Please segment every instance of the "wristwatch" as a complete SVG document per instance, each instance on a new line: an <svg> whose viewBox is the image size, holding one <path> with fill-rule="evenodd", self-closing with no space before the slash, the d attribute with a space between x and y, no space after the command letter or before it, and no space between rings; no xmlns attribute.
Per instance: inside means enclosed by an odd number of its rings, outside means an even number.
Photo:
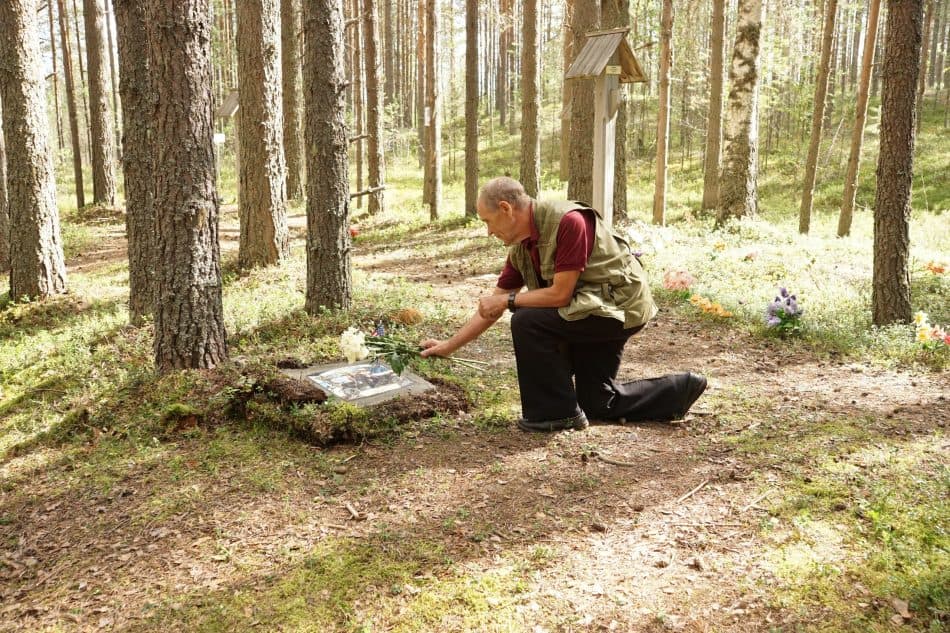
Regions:
<svg viewBox="0 0 950 633"><path fill-rule="evenodd" d="M507 307L510 312L514 313L516 309L515 300L516 294L515 290L508 293Z"/></svg>

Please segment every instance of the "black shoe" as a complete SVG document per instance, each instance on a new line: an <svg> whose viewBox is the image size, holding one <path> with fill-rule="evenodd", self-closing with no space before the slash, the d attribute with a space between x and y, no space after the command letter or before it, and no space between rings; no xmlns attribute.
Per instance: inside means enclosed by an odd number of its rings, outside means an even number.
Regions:
<svg viewBox="0 0 950 633"><path fill-rule="evenodd" d="M584 412L581 412L576 415L571 417L553 420L539 421L529 420L522 418L517 421L517 426L523 431L546 432L550 432L570 429L581 430L588 428L589 424L588 420Z"/></svg>
<svg viewBox="0 0 950 633"><path fill-rule="evenodd" d="M703 394L707 387L707 379L701 375L690 372L686 374L686 382L681 411L675 419L683 418L697 399Z"/></svg>

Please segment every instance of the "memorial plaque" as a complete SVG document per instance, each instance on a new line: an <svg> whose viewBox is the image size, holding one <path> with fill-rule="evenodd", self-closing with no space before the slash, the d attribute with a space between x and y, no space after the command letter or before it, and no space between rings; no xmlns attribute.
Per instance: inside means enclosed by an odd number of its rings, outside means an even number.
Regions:
<svg viewBox="0 0 950 633"><path fill-rule="evenodd" d="M424 392L434 388L432 384L407 369L401 375L397 375L384 361L363 361L354 363L341 363L313 366L301 369L289 369L281 370L287 375L311 381L332 397L363 406L381 403L401 395Z"/></svg>

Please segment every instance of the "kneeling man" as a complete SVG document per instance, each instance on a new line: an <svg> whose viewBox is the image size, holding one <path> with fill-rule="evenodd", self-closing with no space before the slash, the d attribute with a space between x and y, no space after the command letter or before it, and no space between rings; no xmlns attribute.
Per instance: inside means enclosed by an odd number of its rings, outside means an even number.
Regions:
<svg viewBox="0 0 950 633"><path fill-rule="evenodd" d="M663 421L681 418L706 388L706 378L690 372L622 383L615 381L626 341L644 327L657 311L642 267L625 242L604 223L599 212L582 203L569 201L541 202L533 200L518 181L502 176L484 184L477 202L477 212L489 232L509 247L508 257L493 294L479 298L478 312L448 340L424 340L422 356L447 356L478 337L499 319L506 309L512 312L511 323L523 414L517 425L528 432L587 428L589 417L603 421Z"/></svg>

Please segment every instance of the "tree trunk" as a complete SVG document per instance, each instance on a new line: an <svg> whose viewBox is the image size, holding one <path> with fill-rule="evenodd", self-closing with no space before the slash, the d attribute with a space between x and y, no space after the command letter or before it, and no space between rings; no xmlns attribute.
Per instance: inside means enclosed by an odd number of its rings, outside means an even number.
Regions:
<svg viewBox="0 0 950 633"><path fill-rule="evenodd" d="M574 79L571 112L571 124L568 199L591 203L593 196L593 136L594 106L593 79ZM575 2L572 24L571 24L574 55L583 49L587 32L596 29L600 21L599 7L597 1Z"/></svg>
<svg viewBox="0 0 950 633"><path fill-rule="evenodd" d="M757 122L760 34L764 10L762 0L739 0L739 10L736 28L736 37L729 77L731 85L725 114L723 170L720 180L719 207L716 224L722 226L729 218L736 218L757 213L757 159L758 127Z"/></svg>
<svg viewBox="0 0 950 633"><path fill-rule="evenodd" d="M8 272L10 269L10 253L11 243L6 174L6 154L3 130L2 99L0 99L0 272Z"/></svg>
<svg viewBox="0 0 950 633"><path fill-rule="evenodd" d="M426 0L426 73L426 145L425 176L427 197L423 202L429 206L431 221L439 219L442 193L441 144L441 92L438 73L439 63L437 55L438 51L439 21L438 0Z"/></svg>
<svg viewBox="0 0 950 633"><path fill-rule="evenodd" d="M384 210L384 192L380 187L385 183L385 172L382 131L382 96L379 89L379 83L378 24L375 0L363 0L363 11L364 45L363 58L365 63L366 83L366 130L367 136L368 188L375 191L369 195L368 212L373 215Z"/></svg>
<svg viewBox="0 0 950 633"><path fill-rule="evenodd" d="M364 104L363 59L363 41L360 14L360 0L351 0L351 6L354 22L352 22L352 38L350 74L353 80L353 90L352 109L354 138L358 140L351 146L355 157L355 185L357 191L362 190L364 181L364 141L365 127ZM363 208L363 198L359 196L356 200L356 208Z"/></svg>
<svg viewBox="0 0 950 633"><path fill-rule="evenodd" d="M51 55L53 74L52 79L54 100L55 118L57 137L57 147L60 151L65 148L59 97L59 84L60 78L58 66L56 43L53 10L53 2L48 0L47 5Z"/></svg>
<svg viewBox="0 0 950 633"><path fill-rule="evenodd" d="M710 49L710 90L704 165L704 183L702 205L703 210L714 209L718 206L719 176L721 157L722 129L721 125L722 119L723 66L724 26L725 0L713 0Z"/></svg>
<svg viewBox="0 0 950 633"><path fill-rule="evenodd" d="M222 307L222 287L218 234L218 198L215 186L215 166L212 113L210 0L150 0L147 26L148 52L147 63L153 84L161 88L155 91L150 129L155 164L162 168L152 170L150 188L155 216L155 340L154 347L156 368L162 372L187 368L211 368L227 359L227 350Z"/></svg>
<svg viewBox="0 0 950 633"><path fill-rule="evenodd" d="M418 155L420 168L424 168L426 152L426 127L428 123L425 113L427 95L426 90L427 85L426 74L427 69L426 40L426 10L427 0L418 0L416 20L417 31L416 46L416 89L415 93L417 130L419 151ZM424 189L427 185L424 180L423 200L428 199L428 192Z"/></svg>
<svg viewBox="0 0 950 633"><path fill-rule="evenodd" d="M523 9L522 74L521 162L520 171L521 181L528 195L536 199L540 191L540 156L539 113L540 105L539 88L540 70L538 54L538 23L537 0L524 0Z"/></svg>
<svg viewBox="0 0 950 633"><path fill-rule="evenodd" d="M673 44L672 40L673 20L673 11L672 0L663 0L660 34L659 86L656 168L655 190L652 220L654 224L665 225L668 155L669 146L671 85L670 76L673 63Z"/></svg>
<svg viewBox="0 0 950 633"><path fill-rule="evenodd" d="M920 69L923 10L922 0L890 0L887 13L886 34L882 72L883 80L880 132L880 149L877 170L877 186L874 219L874 246L872 292L872 321L877 326L910 321L912 312L910 291L909 256L909 227L916 117L915 100Z"/></svg>
<svg viewBox="0 0 950 633"><path fill-rule="evenodd" d="M283 141L287 178L287 198L291 200L302 200L304 193L302 148L301 89L302 80L298 34L300 30L300 9L299 0L281 0L281 39L283 116L284 120Z"/></svg>
<svg viewBox="0 0 950 633"><path fill-rule="evenodd" d="M120 69L120 89L123 107L123 157L129 265L129 317L132 325L141 325L153 312L155 300L155 276L156 254L153 247L155 225L148 187L152 176L151 158L153 154L149 133L149 121L152 117L150 76L148 67L147 12L141 0L115 0L117 38Z"/></svg>
<svg viewBox="0 0 950 633"><path fill-rule="evenodd" d="M66 87L67 109L70 126L71 142L73 158L74 178L77 205L77 209L85 206L85 197L83 178L81 151L81 143L78 118L76 88L74 79L70 46L68 18L65 0L58 0L59 18L63 68Z"/></svg>
<svg viewBox="0 0 950 633"><path fill-rule="evenodd" d="M15 300L27 297L39 299L66 291L66 276L55 191L54 173L49 149L45 86L42 75L36 0L6 0L0 3L0 61L0 97L3 133L6 143L6 175L10 242L10 297Z"/></svg>
<svg viewBox="0 0 950 633"><path fill-rule="evenodd" d="M827 94L829 63L837 9L837 0L827 0L825 10L826 10L819 66L816 81L811 134L810 142L805 165L805 177L802 201L800 209L799 228L800 233L805 234L809 232L817 165L817 160L820 147L826 98Z"/></svg>
<svg viewBox="0 0 950 633"><path fill-rule="evenodd" d="M84 0L84 9L90 114L90 129L92 140L90 153L93 179L93 203L114 206L116 195L116 173L113 119L110 110L105 66L108 53L105 36L105 19L101 0Z"/></svg>
<svg viewBox="0 0 950 633"><path fill-rule="evenodd" d="M930 42L933 23L934 9L934 0L928 0L926 7L926 16L924 20L924 27L921 51L920 67L916 101L917 113L916 111L917 125L914 132L919 132L921 126L923 105L926 86L926 78L928 58L928 47Z"/></svg>
<svg viewBox="0 0 950 633"><path fill-rule="evenodd" d="M478 85L478 69L479 65L478 44L478 0L466 0L466 67L465 90L465 216L472 218L477 215L476 205L477 201L479 172L478 143L479 96Z"/></svg>
<svg viewBox="0 0 950 633"><path fill-rule="evenodd" d="M394 0L383 0L383 18L382 33L384 66L384 107L393 103L396 92L395 86L396 64L397 55L396 54L393 9L392 4Z"/></svg>
<svg viewBox="0 0 950 633"><path fill-rule="evenodd" d="M80 89L77 95L81 109L85 126L87 149L92 145L90 118L88 103L86 98L87 92L87 77L84 65L84 51L82 41L77 0L72 0L73 16L73 23L77 48L76 57L79 67L78 86Z"/></svg>
<svg viewBox="0 0 950 633"><path fill-rule="evenodd" d="M348 308L351 302L351 238L348 230L349 212L349 192L347 174L347 143L345 122L343 28L340 4L334 0L310 0L305 3L304 20L305 46L304 85L306 131L307 173L321 176L307 179L307 280L306 311L313 316L325 309Z"/></svg>
<svg viewBox="0 0 950 633"><path fill-rule="evenodd" d="M872 76L871 95L876 97L879 92L879 88L881 73L881 63L875 63L872 67ZM884 39L886 27L886 21L878 31L878 39L875 49L883 51L884 46Z"/></svg>
<svg viewBox="0 0 950 633"><path fill-rule="evenodd" d="M844 190L837 232L838 237L849 236L856 197L857 183L864 128L866 120L871 70L874 57L880 5L880 0L871 0L865 34L862 67L855 111L855 121L853 129L847 172L844 183Z"/></svg>
<svg viewBox="0 0 950 633"><path fill-rule="evenodd" d="M560 177L561 181L568 181L570 176L570 159L571 117L574 87L576 80L562 80L562 108L560 118L560 158L559 163ZM562 76L567 72L573 60L574 50L573 32L571 25L573 18L573 12L574 0L566 0L565 5L562 32L563 43L562 52L563 67Z"/></svg>
<svg viewBox="0 0 950 633"><path fill-rule="evenodd" d="M496 104L499 115L499 126L505 127L508 119L509 83L509 75L512 71L511 66L511 53L513 45L513 0L500 0L500 11L499 16L500 20L499 57L498 73L496 83Z"/></svg>
<svg viewBox="0 0 950 633"><path fill-rule="evenodd" d="M114 40L112 26L112 20L109 15L114 13L111 4L112 0L104 0L105 4L104 19L106 27L107 38L106 43L107 46L106 51L108 56L111 80L112 108L112 118L114 137L115 140L114 145L117 160L121 162L122 158L121 136L120 129L120 105L118 99L118 84L115 57L116 57L116 46Z"/></svg>
<svg viewBox="0 0 950 633"><path fill-rule="evenodd" d="M614 224L627 218L627 148L626 144L627 134L627 115L628 109L627 92L622 84L620 88L622 98L618 108L615 125L614 189L613 194L613 220ZM630 23L629 15L630 11L629 0L602 0L602 21L605 28L629 27Z"/></svg>
<svg viewBox="0 0 950 633"><path fill-rule="evenodd" d="M285 167L282 143L283 134L281 58L279 0L245 0L238 3L238 35L237 39L239 88L240 173L239 211L241 228L238 261L241 268L281 264L289 255L289 236L286 213Z"/></svg>

